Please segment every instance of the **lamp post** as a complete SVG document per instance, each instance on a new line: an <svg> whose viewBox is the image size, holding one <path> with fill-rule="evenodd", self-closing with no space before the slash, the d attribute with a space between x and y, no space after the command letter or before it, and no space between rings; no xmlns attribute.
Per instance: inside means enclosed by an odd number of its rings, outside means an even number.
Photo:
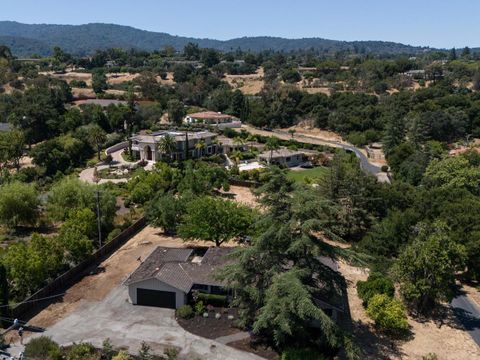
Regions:
<svg viewBox="0 0 480 360"><path fill-rule="evenodd" d="M99 248L103 247L102 246L101 224L100 205L100 197L98 185L100 179L98 175L98 171L96 165L94 169L93 179L96 184L96 201L97 217L98 237Z"/></svg>

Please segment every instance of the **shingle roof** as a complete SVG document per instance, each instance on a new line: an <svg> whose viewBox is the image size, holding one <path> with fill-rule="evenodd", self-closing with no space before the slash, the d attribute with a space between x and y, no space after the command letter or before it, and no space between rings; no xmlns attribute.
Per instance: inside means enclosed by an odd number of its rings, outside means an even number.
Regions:
<svg viewBox="0 0 480 360"><path fill-rule="evenodd" d="M292 156L297 155L303 155L304 153L300 151L290 150L291 149L281 148L283 149L274 150L272 156L272 158L279 158ZM266 158L270 159L271 151L266 151L259 155L260 158Z"/></svg>
<svg viewBox="0 0 480 360"><path fill-rule="evenodd" d="M186 262L192 253L193 249L173 248L157 247L142 263L130 276L126 282L128 284L156 277L156 276L160 271L163 265L167 263L173 263Z"/></svg>
<svg viewBox="0 0 480 360"><path fill-rule="evenodd" d="M198 284L218 286L224 285L224 283L215 279L215 270L231 261L228 256L233 250L233 248L209 248L203 257L200 263L186 262L194 250L190 249L178 249L158 247L135 271L126 282L127 285L149 279L154 278L176 288L188 293L194 284Z"/></svg>

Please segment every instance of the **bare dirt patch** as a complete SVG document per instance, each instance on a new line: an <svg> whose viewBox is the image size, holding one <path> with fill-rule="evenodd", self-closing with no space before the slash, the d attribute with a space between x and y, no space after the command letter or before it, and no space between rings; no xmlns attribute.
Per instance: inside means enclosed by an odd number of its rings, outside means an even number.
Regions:
<svg viewBox="0 0 480 360"><path fill-rule="evenodd" d="M52 72L42 72L39 74L48 76L52 78L55 78L63 80L69 83L70 81L74 80L81 81L85 81L88 87L92 85L92 74L88 73L74 72L69 72L61 74L59 74Z"/></svg>
<svg viewBox="0 0 480 360"><path fill-rule="evenodd" d="M299 134L317 138L324 140L334 141L341 142L345 142L340 135L332 131L324 130L314 127L314 123L313 120L305 120L300 122L296 125L289 128L286 130L295 130L295 134Z"/></svg>
<svg viewBox="0 0 480 360"><path fill-rule="evenodd" d="M80 98L95 98L96 96L95 92L90 88L72 88L72 93L73 97L77 99Z"/></svg>
<svg viewBox="0 0 480 360"><path fill-rule="evenodd" d="M122 83L131 81L135 79L141 75L138 73L110 73L106 75L107 77L107 82L109 85L113 85L122 84Z"/></svg>
<svg viewBox="0 0 480 360"><path fill-rule="evenodd" d="M250 188L238 186L234 186L232 185L227 193L228 194L233 194L233 200L248 206L254 207L258 206L258 202L256 197L252 192Z"/></svg>
<svg viewBox="0 0 480 360"><path fill-rule="evenodd" d="M471 338L469 334L458 325L450 308L445 308L446 316L443 322L432 320L408 319L412 335L406 339L399 339L393 340L375 329L372 321L367 315L356 290L356 282L367 278L369 274L366 270L340 262L339 267L340 271L347 281L348 286L347 290L351 315L353 322L353 330L355 338L365 353L365 359L399 359L420 359L429 353L435 353L439 360L480 359L480 349Z"/></svg>
<svg viewBox="0 0 480 360"><path fill-rule="evenodd" d="M159 228L155 228L151 226L147 226L101 264L89 275L85 277L79 282L67 290L65 294L60 301L52 304L35 316L29 323L36 326L49 327L73 312L84 301L99 301L104 299L110 292L127 278L139 265L139 259L145 259L157 246L174 247L205 246L210 246L211 243L199 241L195 242L185 242L179 238L165 236ZM233 246L236 244L232 243L224 246Z"/></svg>
<svg viewBox="0 0 480 360"><path fill-rule="evenodd" d="M255 74L239 75L225 75L225 80L235 89L239 89L243 93L249 95L253 95L257 94L263 90L265 84L264 81L264 73L263 68L259 68Z"/></svg>

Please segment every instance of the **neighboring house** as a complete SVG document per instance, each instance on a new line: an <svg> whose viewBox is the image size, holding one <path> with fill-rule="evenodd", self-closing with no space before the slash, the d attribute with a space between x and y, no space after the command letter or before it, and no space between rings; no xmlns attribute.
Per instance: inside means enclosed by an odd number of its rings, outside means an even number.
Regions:
<svg viewBox="0 0 480 360"><path fill-rule="evenodd" d="M224 283L214 278L215 271L230 262L228 256L234 248L210 248L202 255L197 253L194 249L157 247L128 278L125 283L128 287L129 296L132 304L176 309L187 303L190 292L194 290L210 294L227 294Z"/></svg>
<svg viewBox="0 0 480 360"><path fill-rule="evenodd" d="M373 143L368 146L366 146L366 149L368 157L375 160L384 160L385 156L383 152L383 145L380 143Z"/></svg>
<svg viewBox="0 0 480 360"><path fill-rule="evenodd" d="M140 134L136 135L131 138L132 144L132 149L136 158L147 161L158 161L163 159L182 160L187 158L192 159L214 154L221 152L221 147L215 141L217 134L207 131L195 132L167 131L159 131L149 134ZM173 137L175 144L170 154L162 151L162 141L167 135ZM198 145L201 141L204 145L202 149Z"/></svg>
<svg viewBox="0 0 480 360"><path fill-rule="evenodd" d="M300 151L291 150L285 148L272 151L266 151L259 155L259 160L268 164L279 165L281 166L292 167L298 166L305 162L305 154Z"/></svg>
<svg viewBox="0 0 480 360"><path fill-rule="evenodd" d="M197 124L208 126L214 126L220 129L227 128L240 128L242 124L240 120L236 117L218 112L208 111L200 112L189 114L184 118L184 123L191 124Z"/></svg>
<svg viewBox="0 0 480 360"><path fill-rule="evenodd" d="M426 78L426 74L425 70L410 70L403 73L403 75L405 75L411 78L416 79L424 79Z"/></svg>

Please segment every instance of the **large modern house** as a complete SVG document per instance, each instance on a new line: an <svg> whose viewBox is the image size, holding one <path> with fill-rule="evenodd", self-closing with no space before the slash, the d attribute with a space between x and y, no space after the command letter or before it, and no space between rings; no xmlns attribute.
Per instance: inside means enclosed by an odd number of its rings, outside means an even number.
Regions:
<svg viewBox="0 0 480 360"><path fill-rule="evenodd" d="M184 118L184 123L189 124L203 125L208 126L212 126L216 127L220 129L227 128L240 128L242 124L240 120L233 116L225 114L215 112L211 111L206 111L204 112L200 112L189 114Z"/></svg>
<svg viewBox="0 0 480 360"><path fill-rule="evenodd" d="M139 134L132 137L132 149L136 158L147 161L158 161L164 159L183 160L187 158L192 159L221 152L221 147L215 141L217 134L207 131L196 132L168 131L160 131L147 134ZM174 144L170 153L166 153L162 145L166 137L170 137Z"/></svg>
<svg viewBox="0 0 480 360"><path fill-rule="evenodd" d="M209 248L202 254L198 249L157 247L128 278L125 283L128 287L129 297L132 304L170 308L175 309L187 303L189 292L196 290L210 294L225 294L224 284L215 278L215 271L229 262L228 256L234 249L217 247Z"/></svg>

